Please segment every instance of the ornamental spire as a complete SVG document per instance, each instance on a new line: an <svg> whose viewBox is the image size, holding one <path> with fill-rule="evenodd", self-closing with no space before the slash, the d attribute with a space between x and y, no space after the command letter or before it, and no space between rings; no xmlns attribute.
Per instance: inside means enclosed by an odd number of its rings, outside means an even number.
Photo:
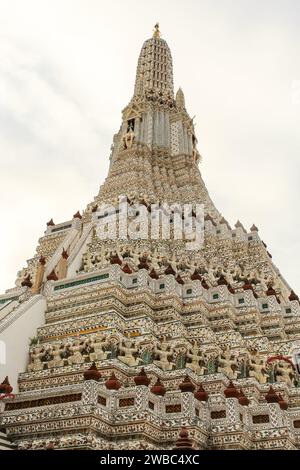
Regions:
<svg viewBox="0 0 300 470"><path fill-rule="evenodd" d="M154 27L155 28L153 34L153 38L156 39L160 39L161 35L161 33L159 29L159 23L156 23Z"/></svg>
<svg viewBox="0 0 300 470"><path fill-rule="evenodd" d="M134 96L144 96L149 93L153 95L164 96L172 98L174 97L173 83L173 69L171 53L168 45L165 40L161 38L161 34L159 28L159 24L157 23L152 37L144 42L139 56L136 76Z"/></svg>

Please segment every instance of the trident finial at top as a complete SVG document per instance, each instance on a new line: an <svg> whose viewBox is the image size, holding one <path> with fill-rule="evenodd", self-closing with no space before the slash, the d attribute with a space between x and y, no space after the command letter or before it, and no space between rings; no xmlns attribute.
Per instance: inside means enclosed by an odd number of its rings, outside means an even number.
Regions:
<svg viewBox="0 0 300 470"><path fill-rule="evenodd" d="M158 39L161 37L161 34L159 30L159 23L156 23L154 27L155 29L154 28L153 38Z"/></svg>

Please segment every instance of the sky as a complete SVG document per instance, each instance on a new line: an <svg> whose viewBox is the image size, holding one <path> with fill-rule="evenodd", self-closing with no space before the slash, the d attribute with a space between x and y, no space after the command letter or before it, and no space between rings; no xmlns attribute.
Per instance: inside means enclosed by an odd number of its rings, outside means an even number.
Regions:
<svg viewBox="0 0 300 470"><path fill-rule="evenodd" d="M154 24L159 20L162 37L169 43L173 58L175 87L183 87L189 114L195 117L198 147L203 159L200 169L213 201L232 226L239 219L248 230L254 222L273 256L273 260L294 290L300 294L300 278L298 273L300 261L299 216L300 182L300 2L295 0L112 0L0 0L0 215L1 219L0 242L0 293L14 286L17 273L33 255L50 217L57 223L68 220L94 198L106 176L113 134L119 130L122 111L132 97L138 55L144 40L151 37Z"/></svg>

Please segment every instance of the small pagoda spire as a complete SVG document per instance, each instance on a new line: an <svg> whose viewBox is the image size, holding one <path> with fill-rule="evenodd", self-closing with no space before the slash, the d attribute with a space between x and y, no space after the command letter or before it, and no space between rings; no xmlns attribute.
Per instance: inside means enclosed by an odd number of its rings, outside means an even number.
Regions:
<svg viewBox="0 0 300 470"><path fill-rule="evenodd" d="M185 284L184 281L179 274L176 276L176 282L179 284L183 285Z"/></svg>
<svg viewBox="0 0 300 470"><path fill-rule="evenodd" d="M51 218L50 221L48 221L46 225L48 226L46 227L54 226L55 224L53 220L53 218Z"/></svg>
<svg viewBox="0 0 300 470"><path fill-rule="evenodd" d="M183 92L181 88L180 86L176 94L176 102L177 108L181 110L185 109L185 97Z"/></svg>
<svg viewBox="0 0 300 470"><path fill-rule="evenodd" d="M269 284L268 286L268 290L266 291L266 295L269 296L276 296L276 292L272 285L273 284Z"/></svg>
<svg viewBox="0 0 300 470"><path fill-rule="evenodd" d="M57 281L58 279L57 275L56 274L54 268L48 276L47 277L48 282L50 280Z"/></svg>
<svg viewBox="0 0 300 470"><path fill-rule="evenodd" d="M114 372L113 371L111 375L109 378L105 383L106 388L109 390L118 390L121 388L121 384L116 377Z"/></svg>
<svg viewBox="0 0 300 470"><path fill-rule="evenodd" d="M230 229L231 231L231 228L228 222L224 217L223 215L221 219L219 222L220 225L226 225L229 231Z"/></svg>
<svg viewBox="0 0 300 470"><path fill-rule="evenodd" d="M190 378L187 374L184 379L179 385L179 389L180 389L182 393L190 392L193 393L195 389L195 385L191 382Z"/></svg>
<svg viewBox="0 0 300 470"><path fill-rule="evenodd" d="M8 395L12 393L13 389L9 382L8 376L6 376L2 383L0 385L0 393L3 394Z"/></svg>
<svg viewBox="0 0 300 470"><path fill-rule="evenodd" d="M223 285L227 286L228 284L228 282L223 274L221 274L217 282L217 284L221 286L222 285Z"/></svg>
<svg viewBox="0 0 300 470"><path fill-rule="evenodd" d="M139 259L140 263L138 265L138 269L142 269L149 270L149 264L147 262L147 257L142 257Z"/></svg>
<svg viewBox="0 0 300 470"><path fill-rule="evenodd" d="M298 294L297 296L293 290L292 290L290 295L289 297L289 301L298 301L299 303L299 299Z"/></svg>
<svg viewBox="0 0 300 470"><path fill-rule="evenodd" d="M250 402L249 401L249 400L245 394L244 393L242 389L240 389L239 396L238 400L240 405L244 406L248 406Z"/></svg>
<svg viewBox="0 0 300 470"><path fill-rule="evenodd" d="M154 268L153 268L150 273L151 274L149 274L152 279L157 279L155 280L159 279L159 276L156 272Z"/></svg>
<svg viewBox="0 0 300 470"><path fill-rule="evenodd" d="M164 386L161 382L159 378L158 378L156 382L151 388L151 393L161 396L164 396L166 392L166 388Z"/></svg>
<svg viewBox="0 0 300 470"><path fill-rule="evenodd" d="M189 438L189 434L187 429L186 427L182 427L179 433L179 436L176 442L176 446L174 450L178 450L191 449L193 448L193 443L191 439Z"/></svg>
<svg viewBox="0 0 300 470"><path fill-rule="evenodd" d="M167 275L174 275L176 274L174 270L170 264L169 264L164 273Z"/></svg>
<svg viewBox="0 0 300 470"><path fill-rule="evenodd" d="M195 269L194 273L190 276L190 278L193 282L195 280L202 281L202 278L198 271Z"/></svg>
<svg viewBox="0 0 300 470"><path fill-rule="evenodd" d="M242 229L244 233L248 233L247 232L242 223L238 220L236 224L235 223L235 227L236 229L240 228Z"/></svg>
<svg viewBox="0 0 300 470"><path fill-rule="evenodd" d="M127 274L132 274L133 272L129 265L127 263L122 267L122 271Z"/></svg>
<svg viewBox="0 0 300 470"><path fill-rule="evenodd" d="M255 224L254 223L250 229L251 232L258 232L259 231Z"/></svg>
<svg viewBox="0 0 300 470"><path fill-rule="evenodd" d="M267 403L279 403L280 399L276 392L272 386L271 385L265 397Z"/></svg>
<svg viewBox="0 0 300 470"><path fill-rule="evenodd" d="M278 402L281 409L285 411L288 409L288 402L284 400L284 399L280 393L278 393L279 398L279 402Z"/></svg>
<svg viewBox="0 0 300 470"><path fill-rule="evenodd" d="M194 397L199 401L205 401L205 403L208 399L208 394L203 387L201 383L198 388L194 393Z"/></svg>
<svg viewBox="0 0 300 470"><path fill-rule="evenodd" d="M240 393L233 383L234 382L230 381L227 387L224 391L224 394L226 398L238 398L240 397Z"/></svg>
<svg viewBox="0 0 300 470"><path fill-rule="evenodd" d="M119 256L118 254L112 254L110 257L110 264L117 264L121 266L122 265L122 261Z"/></svg>
<svg viewBox="0 0 300 470"><path fill-rule="evenodd" d="M134 381L137 387L138 386L149 386L150 382L150 378L147 375L144 368L142 368L138 374L134 377Z"/></svg>
<svg viewBox="0 0 300 470"><path fill-rule="evenodd" d="M78 211L73 215L73 219L74 218L82 219L82 217L79 211Z"/></svg>
<svg viewBox="0 0 300 470"><path fill-rule="evenodd" d="M90 380L99 381L101 374L99 370L97 369L96 364L97 363L93 362L89 369L85 370L83 376L84 374L84 380Z"/></svg>
<svg viewBox="0 0 300 470"><path fill-rule="evenodd" d="M32 275L28 274L21 283L22 288L23 287L27 287L31 288L32 287L31 276Z"/></svg>

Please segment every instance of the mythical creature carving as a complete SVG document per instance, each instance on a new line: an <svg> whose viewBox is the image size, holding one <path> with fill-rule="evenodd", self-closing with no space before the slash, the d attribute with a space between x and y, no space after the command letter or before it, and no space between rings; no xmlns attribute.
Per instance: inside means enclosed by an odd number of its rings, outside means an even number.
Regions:
<svg viewBox="0 0 300 470"><path fill-rule="evenodd" d="M154 350L155 357L158 358L153 361L155 365L156 365L164 371L171 370L176 365L170 360L172 359L174 350L173 349L167 342L166 342L165 337L161 343L156 343Z"/></svg>
<svg viewBox="0 0 300 470"><path fill-rule="evenodd" d="M224 349L224 350L219 358L218 363L218 372L220 372L227 376L230 380L236 379L238 375L238 371L237 360L236 358L229 349Z"/></svg>

